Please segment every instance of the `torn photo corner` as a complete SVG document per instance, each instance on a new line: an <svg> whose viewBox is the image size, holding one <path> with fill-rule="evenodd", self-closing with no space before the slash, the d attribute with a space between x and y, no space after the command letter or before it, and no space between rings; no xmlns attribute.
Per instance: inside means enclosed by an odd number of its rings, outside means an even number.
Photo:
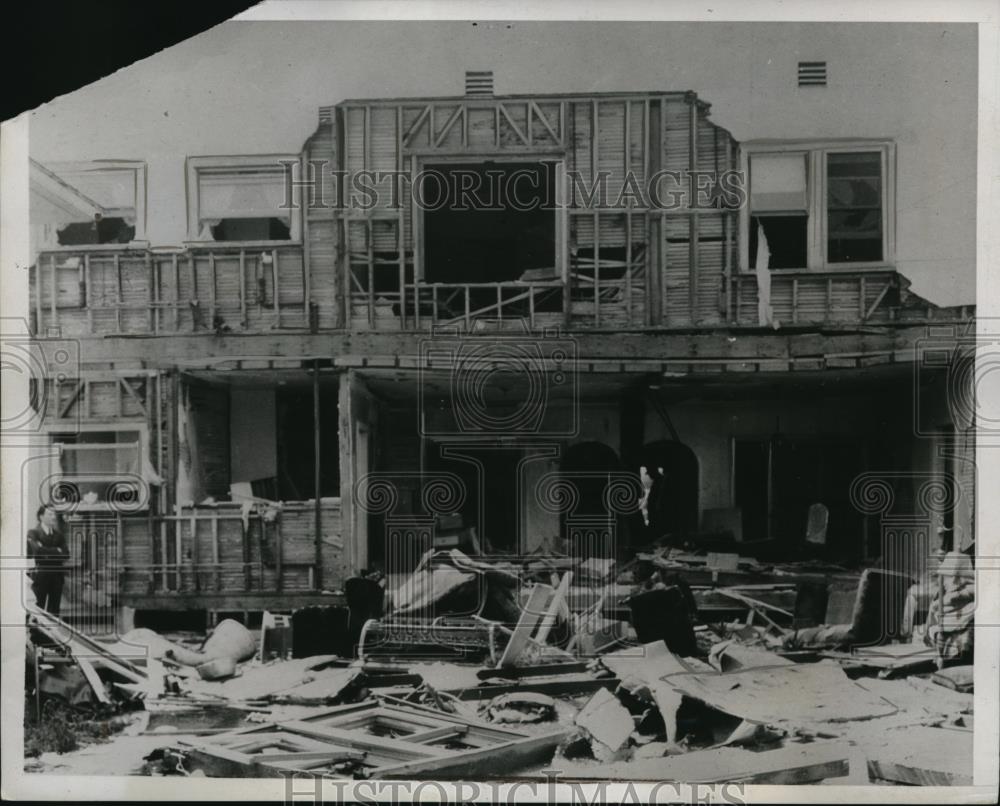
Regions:
<svg viewBox="0 0 1000 806"><path fill-rule="evenodd" d="M371 800L722 802L997 802L998 595L995 485L1000 399L992 371L1000 354L995 231L998 20L985 4L968 0L952 14L849 4L836 20L800 3L580 7L495 5L463 11L427 4L264 2L2 124L2 349L3 793L12 799ZM77 34L105 53L99 32Z"/></svg>

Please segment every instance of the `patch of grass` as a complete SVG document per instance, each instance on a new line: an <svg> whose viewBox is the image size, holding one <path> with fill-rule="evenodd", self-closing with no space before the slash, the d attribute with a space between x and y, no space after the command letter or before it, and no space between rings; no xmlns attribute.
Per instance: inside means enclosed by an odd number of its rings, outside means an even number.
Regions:
<svg viewBox="0 0 1000 806"><path fill-rule="evenodd" d="M127 723L120 719L96 714L93 709L81 709L75 708L60 700L48 699L43 704L41 719L36 721L33 703L26 703L24 726L24 758L36 757L46 752L64 753L73 751L86 744L107 739L124 728Z"/></svg>

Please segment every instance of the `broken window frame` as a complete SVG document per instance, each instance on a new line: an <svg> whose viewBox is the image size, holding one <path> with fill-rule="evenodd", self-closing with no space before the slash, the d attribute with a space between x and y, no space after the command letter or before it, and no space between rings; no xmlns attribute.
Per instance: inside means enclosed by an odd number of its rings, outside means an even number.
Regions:
<svg viewBox="0 0 1000 806"><path fill-rule="evenodd" d="M553 163L554 170L552 191L555 195L554 228L553 236L555 277L563 284L569 283L569 217L567 205L561 201L567 187L566 158L543 150L531 150L514 153L503 150L486 149L469 153L413 154L412 176L414 181L433 165L463 164L476 162L502 165L514 163ZM413 233L414 277L418 285L427 284L427 265L425 223L425 211L418 202L417 193L411 193L409 202ZM511 281L509 285L517 285L517 281Z"/></svg>
<svg viewBox="0 0 1000 806"><path fill-rule="evenodd" d="M134 482L142 478L141 484L145 485L144 471L149 453L149 427L143 422L124 421L120 423L81 423L71 420L53 420L45 430L47 441L46 465L40 493L48 494L48 484L57 484L64 480L71 483L76 479L101 479L112 483L118 481ZM115 442L104 443L82 443L89 446L100 445L110 448L135 449L135 471L119 471L103 473L67 473L62 468L63 451L75 451L96 450L92 448L80 448L78 443L64 443L57 438L62 434L81 434L116 434ZM115 510L115 506L105 499L86 504L82 500L72 506L73 512L103 512ZM149 507L148 493L143 506L137 507L135 511L144 511ZM136 434L136 439L120 438L125 434Z"/></svg>
<svg viewBox="0 0 1000 806"><path fill-rule="evenodd" d="M46 162L39 165L75 191L84 193L73 184L73 175L87 173L131 172L134 191L134 204L129 215L130 208L106 208L106 218L120 217L127 221L134 218L135 231L130 242L115 242L100 244L89 244L63 245L58 243L57 229L52 229L51 240L47 238L36 246L40 250L70 252L91 251L126 250L148 245L147 232L147 215L148 173L147 164L140 160L99 159L88 161L60 162ZM73 223L86 223L82 221Z"/></svg>
<svg viewBox="0 0 1000 806"><path fill-rule="evenodd" d="M301 154L263 154L258 155L224 156L200 156L188 157L185 162L187 203L187 244L197 246L216 244L223 246L288 246L302 243L302 221L301 206L293 201L291 208L280 212L287 215L269 216L265 218L288 218L289 239L259 239L243 241L231 240L221 241L202 239L201 190L201 175L210 173L218 175L232 172L233 176L251 174L256 170L263 173L279 170L290 171L289 162L301 163Z"/></svg>
<svg viewBox="0 0 1000 806"><path fill-rule="evenodd" d="M842 272L892 269L895 265L895 143L889 140L875 139L853 139L840 141L814 141L804 140L746 143L740 148L740 165L744 175L751 184L750 161L754 155L804 153L807 157L807 265L799 269L770 269L775 273L795 273L819 271ZM882 259L878 261L838 262L828 260L828 204L827 157L831 154L855 154L875 152L880 154L881 178L881 207ZM753 273L749 251L750 229L753 212L750 207L751 189L748 186L747 201L740 210L740 272L746 274Z"/></svg>

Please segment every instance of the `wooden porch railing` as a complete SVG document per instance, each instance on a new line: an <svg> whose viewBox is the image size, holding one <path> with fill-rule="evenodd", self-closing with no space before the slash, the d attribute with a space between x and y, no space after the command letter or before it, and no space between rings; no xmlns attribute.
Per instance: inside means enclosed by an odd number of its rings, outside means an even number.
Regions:
<svg viewBox="0 0 1000 806"><path fill-rule="evenodd" d="M366 253L365 261L349 259L343 287L325 274L311 285L302 245L249 244L200 246L169 253L97 247L42 252L32 273L32 315L35 333L63 337L93 335L257 332L328 329L423 332L439 325L471 330L475 319L520 319L534 328L559 326L565 330L665 330L698 327L759 327L757 276L736 272L715 240L701 243L693 293L686 261L677 273L672 260L689 261L690 245L666 243L663 274L656 278L648 250L642 244L628 250L624 260L603 256L571 255L567 281L544 273L519 282L435 283L414 280L412 257L397 260ZM785 327L922 321L934 318L932 307L914 308L899 302L906 281L891 269L825 271L774 271L771 275L771 305L775 320Z"/></svg>
<svg viewBox="0 0 1000 806"><path fill-rule="evenodd" d="M772 271L770 301L775 321L783 325L839 323L883 323L893 318L892 304L899 287L899 275L891 270L882 271L853 271L822 272L806 271L796 272ZM752 274L737 274L732 279L732 293L729 300L728 318L732 324L746 326L759 326L757 277Z"/></svg>
<svg viewBox="0 0 1000 806"><path fill-rule="evenodd" d="M62 336L97 334L159 334L206 331L266 330L309 327L310 286L300 245L217 244L168 253L99 247L40 252L32 279L32 311L36 333L45 334L56 328Z"/></svg>
<svg viewBox="0 0 1000 806"><path fill-rule="evenodd" d="M312 504L296 503L284 505L267 517L259 508L244 514L239 504L186 507L178 514L122 518L122 574L121 591L126 594L180 593L184 594L301 591L313 590L316 577L315 537ZM326 538L340 533L340 505L324 504L324 551L332 554L323 557L324 567L336 565L339 549Z"/></svg>

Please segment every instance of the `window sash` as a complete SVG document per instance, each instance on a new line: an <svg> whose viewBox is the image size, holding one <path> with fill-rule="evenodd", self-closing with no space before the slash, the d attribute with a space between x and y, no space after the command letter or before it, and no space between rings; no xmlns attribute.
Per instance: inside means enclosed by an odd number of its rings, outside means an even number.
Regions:
<svg viewBox="0 0 1000 806"><path fill-rule="evenodd" d="M214 171L198 171L199 191L199 216L202 221L230 218L276 218L289 219L291 211L284 207L286 193L285 182L285 172L281 169L273 170L246 172Z"/></svg>
<svg viewBox="0 0 1000 806"><path fill-rule="evenodd" d="M749 179L748 202L740 212L741 243L739 264L741 272L753 272L753 256L748 252L754 217L766 218L778 215L805 215L808 220L808 254L805 268L814 271L888 268L894 260L894 145L889 141L848 143L811 143L800 141L753 147L744 152L743 167ZM806 204L800 209L767 209L778 206L769 195L775 188L765 185L764 193L754 186L755 171L760 176L761 158L784 157L788 166L799 154L804 161L806 181ZM827 169L830 155L839 155L833 161L832 176ZM846 251L855 251L855 259L841 259ZM790 196L780 204L791 206ZM856 242L852 249L845 245L850 241ZM796 186L786 181L787 189Z"/></svg>
<svg viewBox="0 0 1000 806"><path fill-rule="evenodd" d="M808 190L806 153L778 153L776 154L757 154L750 157L750 175L751 193L750 202L752 214L788 212L808 212Z"/></svg>
<svg viewBox="0 0 1000 806"><path fill-rule="evenodd" d="M823 172L825 209L824 214L825 233L823 247L826 264L836 266L851 266L861 263L881 262L885 257L884 150L859 149L848 151L830 151L825 153Z"/></svg>

